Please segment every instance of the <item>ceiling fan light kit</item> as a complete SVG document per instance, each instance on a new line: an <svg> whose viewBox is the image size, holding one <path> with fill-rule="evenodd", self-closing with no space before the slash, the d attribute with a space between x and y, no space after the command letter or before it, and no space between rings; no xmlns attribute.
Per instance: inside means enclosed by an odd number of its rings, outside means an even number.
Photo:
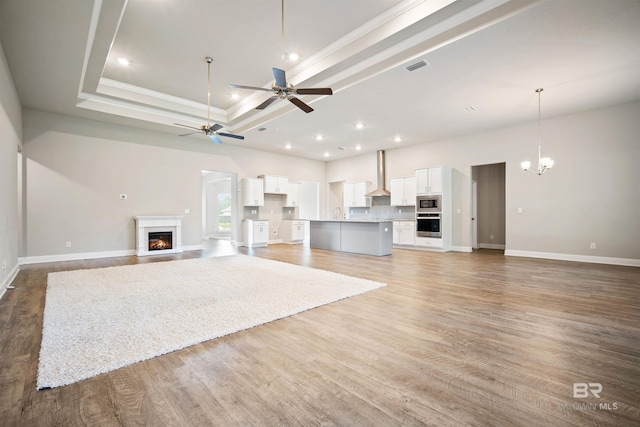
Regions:
<svg viewBox="0 0 640 427"><path fill-rule="evenodd" d="M524 171L532 173L537 175L541 175L553 167L554 161L549 157L541 157L541 116L540 99L540 95L544 88L539 88L535 90L538 95L538 165L535 170L531 170L531 161L525 161L521 162L521 167Z"/></svg>

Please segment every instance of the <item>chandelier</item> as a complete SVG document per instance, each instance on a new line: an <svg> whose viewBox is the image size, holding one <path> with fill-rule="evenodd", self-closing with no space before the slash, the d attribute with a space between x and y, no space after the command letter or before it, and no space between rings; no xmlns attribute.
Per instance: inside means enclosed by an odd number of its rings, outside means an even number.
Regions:
<svg viewBox="0 0 640 427"><path fill-rule="evenodd" d="M521 166L523 170L537 175L542 175L549 169L553 167L554 162L551 158L547 157L541 157L541 123L540 94L543 90L543 88L536 89L536 93L538 93L538 164L537 169L531 170L531 161L525 161L521 162Z"/></svg>

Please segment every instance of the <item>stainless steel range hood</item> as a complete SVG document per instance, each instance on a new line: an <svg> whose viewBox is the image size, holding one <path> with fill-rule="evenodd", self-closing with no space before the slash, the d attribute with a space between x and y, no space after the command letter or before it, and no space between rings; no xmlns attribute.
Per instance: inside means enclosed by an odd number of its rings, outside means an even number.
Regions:
<svg viewBox="0 0 640 427"><path fill-rule="evenodd" d="M384 188L385 184L386 167L385 160L385 152L382 150L377 150L377 188L374 190L366 194L367 197L371 197L390 196L390 192Z"/></svg>

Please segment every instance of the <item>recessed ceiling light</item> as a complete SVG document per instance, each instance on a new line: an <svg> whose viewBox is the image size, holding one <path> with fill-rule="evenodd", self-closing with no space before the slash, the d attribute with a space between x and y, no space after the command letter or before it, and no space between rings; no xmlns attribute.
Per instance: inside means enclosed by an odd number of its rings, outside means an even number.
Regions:
<svg viewBox="0 0 640 427"><path fill-rule="evenodd" d="M317 135L316 138L317 141L321 141L323 140L323 136L321 135Z"/></svg>
<svg viewBox="0 0 640 427"><path fill-rule="evenodd" d="M297 61L299 59L299 55L296 53L290 53L288 56L289 60L293 61Z"/></svg>
<svg viewBox="0 0 640 427"><path fill-rule="evenodd" d="M329 157L329 152L325 152L324 155L324 157Z"/></svg>
<svg viewBox="0 0 640 427"><path fill-rule="evenodd" d="M356 128L358 129L362 129L364 128L364 124L360 122L356 124Z"/></svg>
<svg viewBox="0 0 640 427"><path fill-rule="evenodd" d="M400 136L396 136L394 139L394 142L401 142L402 140Z"/></svg>
<svg viewBox="0 0 640 427"><path fill-rule="evenodd" d="M355 148L356 150L360 151L362 148L363 147L359 144L357 144Z"/></svg>
<svg viewBox="0 0 640 427"><path fill-rule="evenodd" d="M290 150L292 147L290 143L288 143L285 145L285 149Z"/></svg>
<svg viewBox="0 0 640 427"><path fill-rule="evenodd" d="M126 66L130 64L129 60L125 59L127 58L118 58L118 63L124 66Z"/></svg>
<svg viewBox="0 0 640 427"><path fill-rule="evenodd" d="M258 131L262 132L268 129L265 127L261 127L257 129Z"/></svg>
<svg viewBox="0 0 640 427"><path fill-rule="evenodd" d="M231 96L232 99L236 100L240 98L239 94L235 93L234 92Z"/></svg>

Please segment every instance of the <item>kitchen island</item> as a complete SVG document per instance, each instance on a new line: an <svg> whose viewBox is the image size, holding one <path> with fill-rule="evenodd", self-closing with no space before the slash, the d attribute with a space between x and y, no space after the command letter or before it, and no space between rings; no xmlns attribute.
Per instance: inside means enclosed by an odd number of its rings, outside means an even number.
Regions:
<svg viewBox="0 0 640 427"><path fill-rule="evenodd" d="M310 220L310 247L315 248L378 256L391 255L393 243L393 224L391 220Z"/></svg>

